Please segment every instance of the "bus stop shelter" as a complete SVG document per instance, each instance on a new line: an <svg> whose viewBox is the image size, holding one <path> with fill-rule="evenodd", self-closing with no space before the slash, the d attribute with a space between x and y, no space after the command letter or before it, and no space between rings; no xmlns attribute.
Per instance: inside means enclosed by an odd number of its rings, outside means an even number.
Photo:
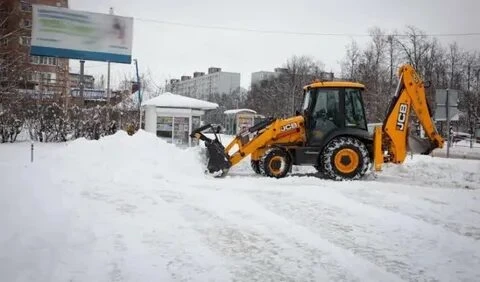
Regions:
<svg viewBox="0 0 480 282"><path fill-rule="evenodd" d="M264 116L260 115L255 111L251 109L233 109L224 111L225 119L225 134L231 135L235 135L244 129L252 126L260 120L264 118Z"/></svg>

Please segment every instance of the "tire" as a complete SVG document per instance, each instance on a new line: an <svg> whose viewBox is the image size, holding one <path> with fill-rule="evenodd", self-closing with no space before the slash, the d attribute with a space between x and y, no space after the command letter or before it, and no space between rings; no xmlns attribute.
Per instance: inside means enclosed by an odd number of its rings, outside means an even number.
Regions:
<svg viewBox="0 0 480 282"><path fill-rule="evenodd" d="M261 174L260 168L259 165L259 161L257 160L258 161L251 160L250 165L251 163L251 167L256 174Z"/></svg>
<svg viewBox="0 0 480 282"><path fill-rule="evenodd" d="M328 143L323 150L319 162L319 168L323 168L321 172L324 177L329 179L341 181L344 180L357 180L362 178L368 170L371 164L371 162L368 150L365 144L356 138L343 136L335 138Z"/></svg>
<svg viewBox="0 0 480 282"><path fill-rule="evenodd" d="M321 178L325 178L325 176L323 172L323 168L322 167L318 165L316 165L312 166L316 169L318 177Z"/></svg>
<svg viewBox="0 0 480 282"><path fill-rule="evenodd" d="M267 150L260 160L259 163L260 173L269 177L282 178L286 176L290 170L291 165L292 165L290 157L286 151L278 148L272 148Z"/></svg>

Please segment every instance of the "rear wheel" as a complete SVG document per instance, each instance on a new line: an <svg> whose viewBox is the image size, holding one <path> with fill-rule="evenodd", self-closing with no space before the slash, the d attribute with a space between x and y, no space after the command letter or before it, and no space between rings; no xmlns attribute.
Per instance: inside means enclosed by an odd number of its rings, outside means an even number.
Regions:
<svg viewBox="0 0 480 282"><path fill-rule="evenodd" d="M285 177L289 171L291 166L291 161L288 153L284 150L277 148L272 148L267 151L259 161L259 165L260 173L267 176L271 177L280 178Z"/></svg>
<svg viewBox="0 0 480 282"><path fill-rule="evenodd" d="M322 167L318 165L314 165L313 167L317 170L317 173L320 178L325 178L324 174L323 173L323 169Z"/></svg>
<svg viewBox="0 0 480 282"><path fill-rule="evenodd" d="M368 170L371 161L369 157L369 153L367 148L364 143L357 139L352 137L338 137L329 142L324 149L320 158L320 167L324 176L324 177L335 180L356 180L362 178Z"/></svg>

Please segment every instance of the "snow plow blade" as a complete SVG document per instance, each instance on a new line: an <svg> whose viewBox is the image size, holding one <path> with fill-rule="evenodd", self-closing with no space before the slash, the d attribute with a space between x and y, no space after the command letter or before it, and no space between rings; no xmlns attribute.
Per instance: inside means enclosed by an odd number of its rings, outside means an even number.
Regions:
<svg viewBox="0 0 480 282"><path fill-rule="evenodd" d="M226 175L231 166L231 164L229 160L229 156L225 153L225 148L218 138L217 133L212 125L209 124L194 130L190 136L190 137L195 138L204 142L206 148L207 166L207 170L209 174L215 177L222 177ZM204 135L203 131L207 129L211 129L215 136L214 140Z"/></svg>

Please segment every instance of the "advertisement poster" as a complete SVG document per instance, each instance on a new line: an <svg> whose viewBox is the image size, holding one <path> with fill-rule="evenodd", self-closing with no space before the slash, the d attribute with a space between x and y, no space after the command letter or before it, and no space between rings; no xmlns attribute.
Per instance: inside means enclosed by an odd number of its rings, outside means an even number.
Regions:
<svg viewBox="0 0 480 282"><path fill-rule="evenodd" d="M178 145L187 145L188 143L188 135L189 129L188 131L189 122L189 118L187 117L175 117L174 120L174 143Z"/></svg>
<svg viewBox="0 0 480 282"><path fill-rule="evenodd" d="M132 45L133 37L133 18L106 14L79 11L61 7L32 4L32 22L31 55L48 56L83 60L102 61L131 64Z"/></svg>
<svg viewBox="0 0 480 282"><path fill-rule="evenodd" d="M246 116L239 115L237 118L238 121L237 126L237 132L250 127L254 125L254 120L252 116L250 115L244 115Z"/></svg>

